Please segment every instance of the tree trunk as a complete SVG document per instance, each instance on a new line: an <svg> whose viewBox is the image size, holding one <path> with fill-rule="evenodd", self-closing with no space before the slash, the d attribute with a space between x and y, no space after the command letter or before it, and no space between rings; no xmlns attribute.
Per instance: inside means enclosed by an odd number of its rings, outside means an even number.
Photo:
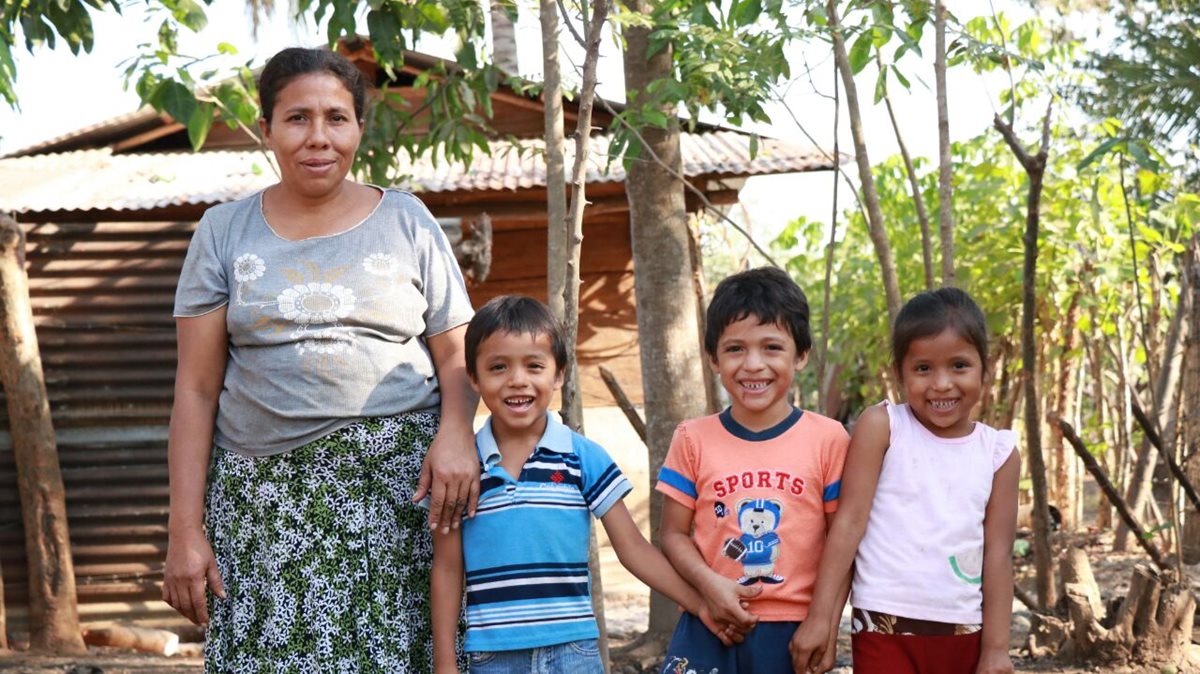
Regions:
<svg viewBox="0 0 1200 674"><path fill-rule="evenodd" d="M855 155L863 196L867 211L869 234L879 261L887 308L889 335L901 305L899 282L867 151L865 136L862 126L861 113L854 76L850 65L840 20L838 16L836 0L827 0L827 14L832 37L835 59L845 91L847 107L855 150Z"/></svg>
<svg viewBox="0 0 1200 674"><path fill-rule="evenodd" d="M566 228L567 199L564 160L564 130L561 76L558 57L559 34L558 8L555 0L541 0L540 7L544 78L543 88L545 152L547 184L547 254L548 258L547 299L554 316L565 317L563 301L566 282L566 260L568 256L568 236Z"/></svg>
<svg viewBox="0 0 1200 674"><path fill-rule="evenodd" d="M0 216L0 374L6 399L24 524L26 552L29 566L30 648L43 651L72 654L85 652L80 632L63 484L29 297L27 276L24 267L24 238L22 230L11 218Z"/></svg>
<svg viewBox="0 0 1200 674"><path fill-rule="evenodd" d="M674 429L680 421L706 413L705 396L693 394L704 389L703 360L696 352L700 339L694 302L682 301L694 294L688 249L688 227L683 183L657 162L639 161L630 165L626 182L630 211L640 355L651 476L656 476L665 458ZM625 31L624 72L630 106L638 105L638 96L652 81L672 77L672 46L668 45L651 55L648 43L652 29L632 26ZM645 126L639 131L656 156L679 175L681 171L679 130L673 109L663 111L671 121L667 129ZM677 606L669 599L654 592L651 601L649 636L666 641L678 618ZM652 490L650 495L652 524L661 521L662 495ZM635 0L625 4L631 11L647 11L651 3ZM660 532L652 526L652 541L658 545Z"/></svg>
<svg viewBox="0 0 1200 674"><path fill-rule="evenodd" d="M935 286L931 227L917 174L897 121L889 94L885 92L883 99L905 168L912 192L912 196L921 231L922 257L925 285L926 290L933 290ZM939 95L944 94L945 67L944 50L939 52L939 57L942 61L939 72ZM941 111L945 100L939 99L939 131L941 127ZM939 34L944 48L944 32ZM881 76L883 66L880 60ZM944 11L942 15L944 30Z"/></svg>
<svg viewBox="0 0 1200 674"><path fill-rule="evenodd" d="M696 231L690 225L688 229L689 241L689 262L691 266L694 292L697 314L698 333L700 337L699 352L703 353L703 338L706 328L706 313L708 300L703 271L703 258ZM721 410L720 380L710 367L702 367L705 383L705 392L707 412L712 415Z"/></svg>
<svg viewBox="0 0 1200 674"><path fill-rule="evenodd" d="M2 573L0 573L0 654L3 654L8 649L7 632L6 616L4 600L4 590Z"/></svg>
<svg viewBox="0 0 1200 674"><path fill-rule="evenodd" d="M493 63L507 73L514 76L520 74L518 54L516 45L514 25L510 12L516 13L517 5L510 0L492 0L490 4L490 15L492 31L492 53Z"/></svg>
<svg viewBox="0 0 1200 674"><path fill-rule="evenodd" d="M1200 452L1196 451L1200 444L1200 243L1198 237L1193 239L1187 250L1184 263L1185 284L1188 298L1186 317L1188 324L1184 357L1185 366L1183 386L1183 418L1179 421L1182 425L1183 455L1187 457L1185 469L1190 480L1200 486ZM1184 562L1191 565L1200 562L1200 518L1190 513L1185 522L1182 549Z"/></svg>
<svg viewBox="0 0 1200 674"><path fill-rule="evenodd" d="M953 169L950 147L946 78L946 8L943 0L937 0L935 4L935 70L939 147L939 225L942 260L942 286L956 286L956 279L954 264L954 226L952 205L953 193Z"/></svg>
<svg viewBox="0 0 1200 674"><path fill-rule="evenodd" d="M1013 129L997 115L994 119L994 124L1024 168L1029 177L1024 250L1022 329L1022 365L1024 396L1024 423L1026 436L1025 449L1033 485L1034 510L1033 515L1033 545L1037 575L1037 590L1039 603L1044 610L1056 603L1052 546L1050 536L1046 466L1041 443L1041 422L1036 384L1036 343L1035 339L1036 285L1040 204L1050 139L1051 110L1048 105L1042 128L1042 141L1036 155L1031 156L1016 137Z"/></svg>
<svg viewBox="0 0 1200 674"><path fill-rule="evenodd" d="M1160 430L1164 427L1171 406L1161 404L1171 390L1177 373L1175 353L1179 340L1186 298L1181 294L1178 308L1169 328L1161 365L1153 384L1151 407L1147 411ZM1152 496L1152 486L1153 474L1158 462L1158 452L1144 437L1141 442L1135 466L1129 482L1126 498L1135 513L1141 516ZM1127 543L1128 529L1119 526L1116 535L1116 540L1123 550ZM1153 353L1147 353L1147 363L1153 362L1157 355Z"/></svg>
<svg viewBox="0 0 1200 674"><path fill-rule="evenodd" d="M1122 602L1112 627L1105 628L1094 609L1092 589L1084 583L1066 583L1065 588L1072 640L1061 658L1077 664L1096 663L1119 665L1137 664L1143 666L1137 671L1183 671L1178 669L1187 659L1196 604L1186 583L1182 583L1170 572L1159 574L1142 564L1134 569L1128 594ZM1064 562L1087 567L1084 576L1092 576L1086 555L1069 556ZM1064 568L1064 575L1071 572Z"/></svg>
<svg viewBox="0 0 1200 674"><path fill-rule="evenodd" d="M552 214L548 216L548 287L551 279L562 280L561 294L556 298L551 294L552 308L564 323L567 362L562 393L562 415L564 423L579 432L583 433L583 416L576 348L579 324L580 260L581 256L583 213L586 202L586 173L596 81L600 35L608 10L608 0L596 0L586 39L586 50L575 137L575 156L571 179L571 201L565 217L555 220ZM594 528L589 545L589 570L591 577L592 603L598 626L600 654L606 673L610 667L602 579ZM558 63L557 39L550 46L546 36L557 37L557 7L555 2L542 2L542 10L544 59L547 73L553 70L557 79ZM561 95L554 95L558 115L553 119L547 104L545 122L546 145L553 143L559 145L558 176L562 179L562 125ZM554 247L549 246L550 231L559 232L565 240L556 242ZM564 194L560 188L554 195Z"/></svg>
<svg viewBox="0 0 1200 674"><path fill-rule="evenodd" d="M582 87L579 95L577 120L575 132L575 154L571 177L571 199L563 229L567 232L566 258L555 262L565 268L565 283L563 294L563 306L568 364L562 394L563 412L568 424L582 427L582 407L578 365L575 354L578 335L581 249L583 238L583 213L586 202L587 161L589 154L592 115L597 79L596 73L599 54L601 32L608 14L609 0L596 0L592 5L593 12L588 25Z"/></svg>
<svg viewBox="0 0 1200 674"><path fill-rule="evenodd" d="M1073 398L1071 384L1077 361L1071 354L1077 347L1078 335L1076 324L1080 297L1077 291L1072 297L1061 324L1063 353L1057 360L1056 390L1054 398L1056 417L1069 420L1072 416ZM1055 486L1057 506L1060 510L1063 530L1072 531L1076 528L1076 509L1075 460L1072 452L1067 451L1060 428L1052 423L1050 427L1051 437L1050 444L1055 454Z"/></svg>

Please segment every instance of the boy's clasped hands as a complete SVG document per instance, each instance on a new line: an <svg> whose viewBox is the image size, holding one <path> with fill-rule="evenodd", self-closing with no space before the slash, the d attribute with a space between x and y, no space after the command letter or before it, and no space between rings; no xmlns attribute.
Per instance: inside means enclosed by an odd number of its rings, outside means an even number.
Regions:
<svg viewBox="0 0 1200 674"><path fill-rule="evenodd" d="M712 574L711 580L697 588L703 596L705 608L711 621L705 620L705 626L726 646L743 643L747 635L758 622L758 617L749 610L749 600L761 594L762 586L743 586L723 576Z"/></svg>

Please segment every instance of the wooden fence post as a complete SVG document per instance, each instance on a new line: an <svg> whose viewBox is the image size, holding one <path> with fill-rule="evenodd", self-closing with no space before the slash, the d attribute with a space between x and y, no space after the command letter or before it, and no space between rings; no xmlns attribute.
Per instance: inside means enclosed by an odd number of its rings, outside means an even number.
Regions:
<svg viewBox="0 0 1200 674"><path fill-rule="evenodd" d="M0 375L6 400L25 532L25 543L29 569L30 643L32 649L67 654L86 652L79 625L74 574L69 542L64 489L35 330L24 263L24 234L13 218L0 214Z"/></svg>

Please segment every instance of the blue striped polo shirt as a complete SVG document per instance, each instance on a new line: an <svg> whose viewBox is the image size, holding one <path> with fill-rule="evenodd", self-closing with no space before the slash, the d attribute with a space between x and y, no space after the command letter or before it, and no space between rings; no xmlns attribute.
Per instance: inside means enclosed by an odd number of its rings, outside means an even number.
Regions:
<svg viewBox="0 0 1200 674"><path fill-rule="evenodd" d="M632 486L603 448L573 431L548 413L546 430L516 480L500 466L500 454L489 419L475 437L483 466L481 490L475 517L462 522L468 628L464 649L473 652L533 648L599 637L591 605L588 562L591 516L602 517L610 508L632 490Z"/></svg>

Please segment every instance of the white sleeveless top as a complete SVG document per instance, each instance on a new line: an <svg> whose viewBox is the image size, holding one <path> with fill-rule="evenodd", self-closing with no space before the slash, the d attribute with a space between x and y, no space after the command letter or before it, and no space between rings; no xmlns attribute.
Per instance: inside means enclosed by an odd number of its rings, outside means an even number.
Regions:
<svg viewBox="0 0 1200 674"><path fill-rule="evenodd" d="M957 624L982 623L982 576L984 537L983 523L994 474L1014 451L1015 433L976 422L970 435L959 438L939 438L917 421L907 404L897 405L885 401L890 423L890 445L885 454L865 534L857 550L852 606L910 618Z"/></svg>

